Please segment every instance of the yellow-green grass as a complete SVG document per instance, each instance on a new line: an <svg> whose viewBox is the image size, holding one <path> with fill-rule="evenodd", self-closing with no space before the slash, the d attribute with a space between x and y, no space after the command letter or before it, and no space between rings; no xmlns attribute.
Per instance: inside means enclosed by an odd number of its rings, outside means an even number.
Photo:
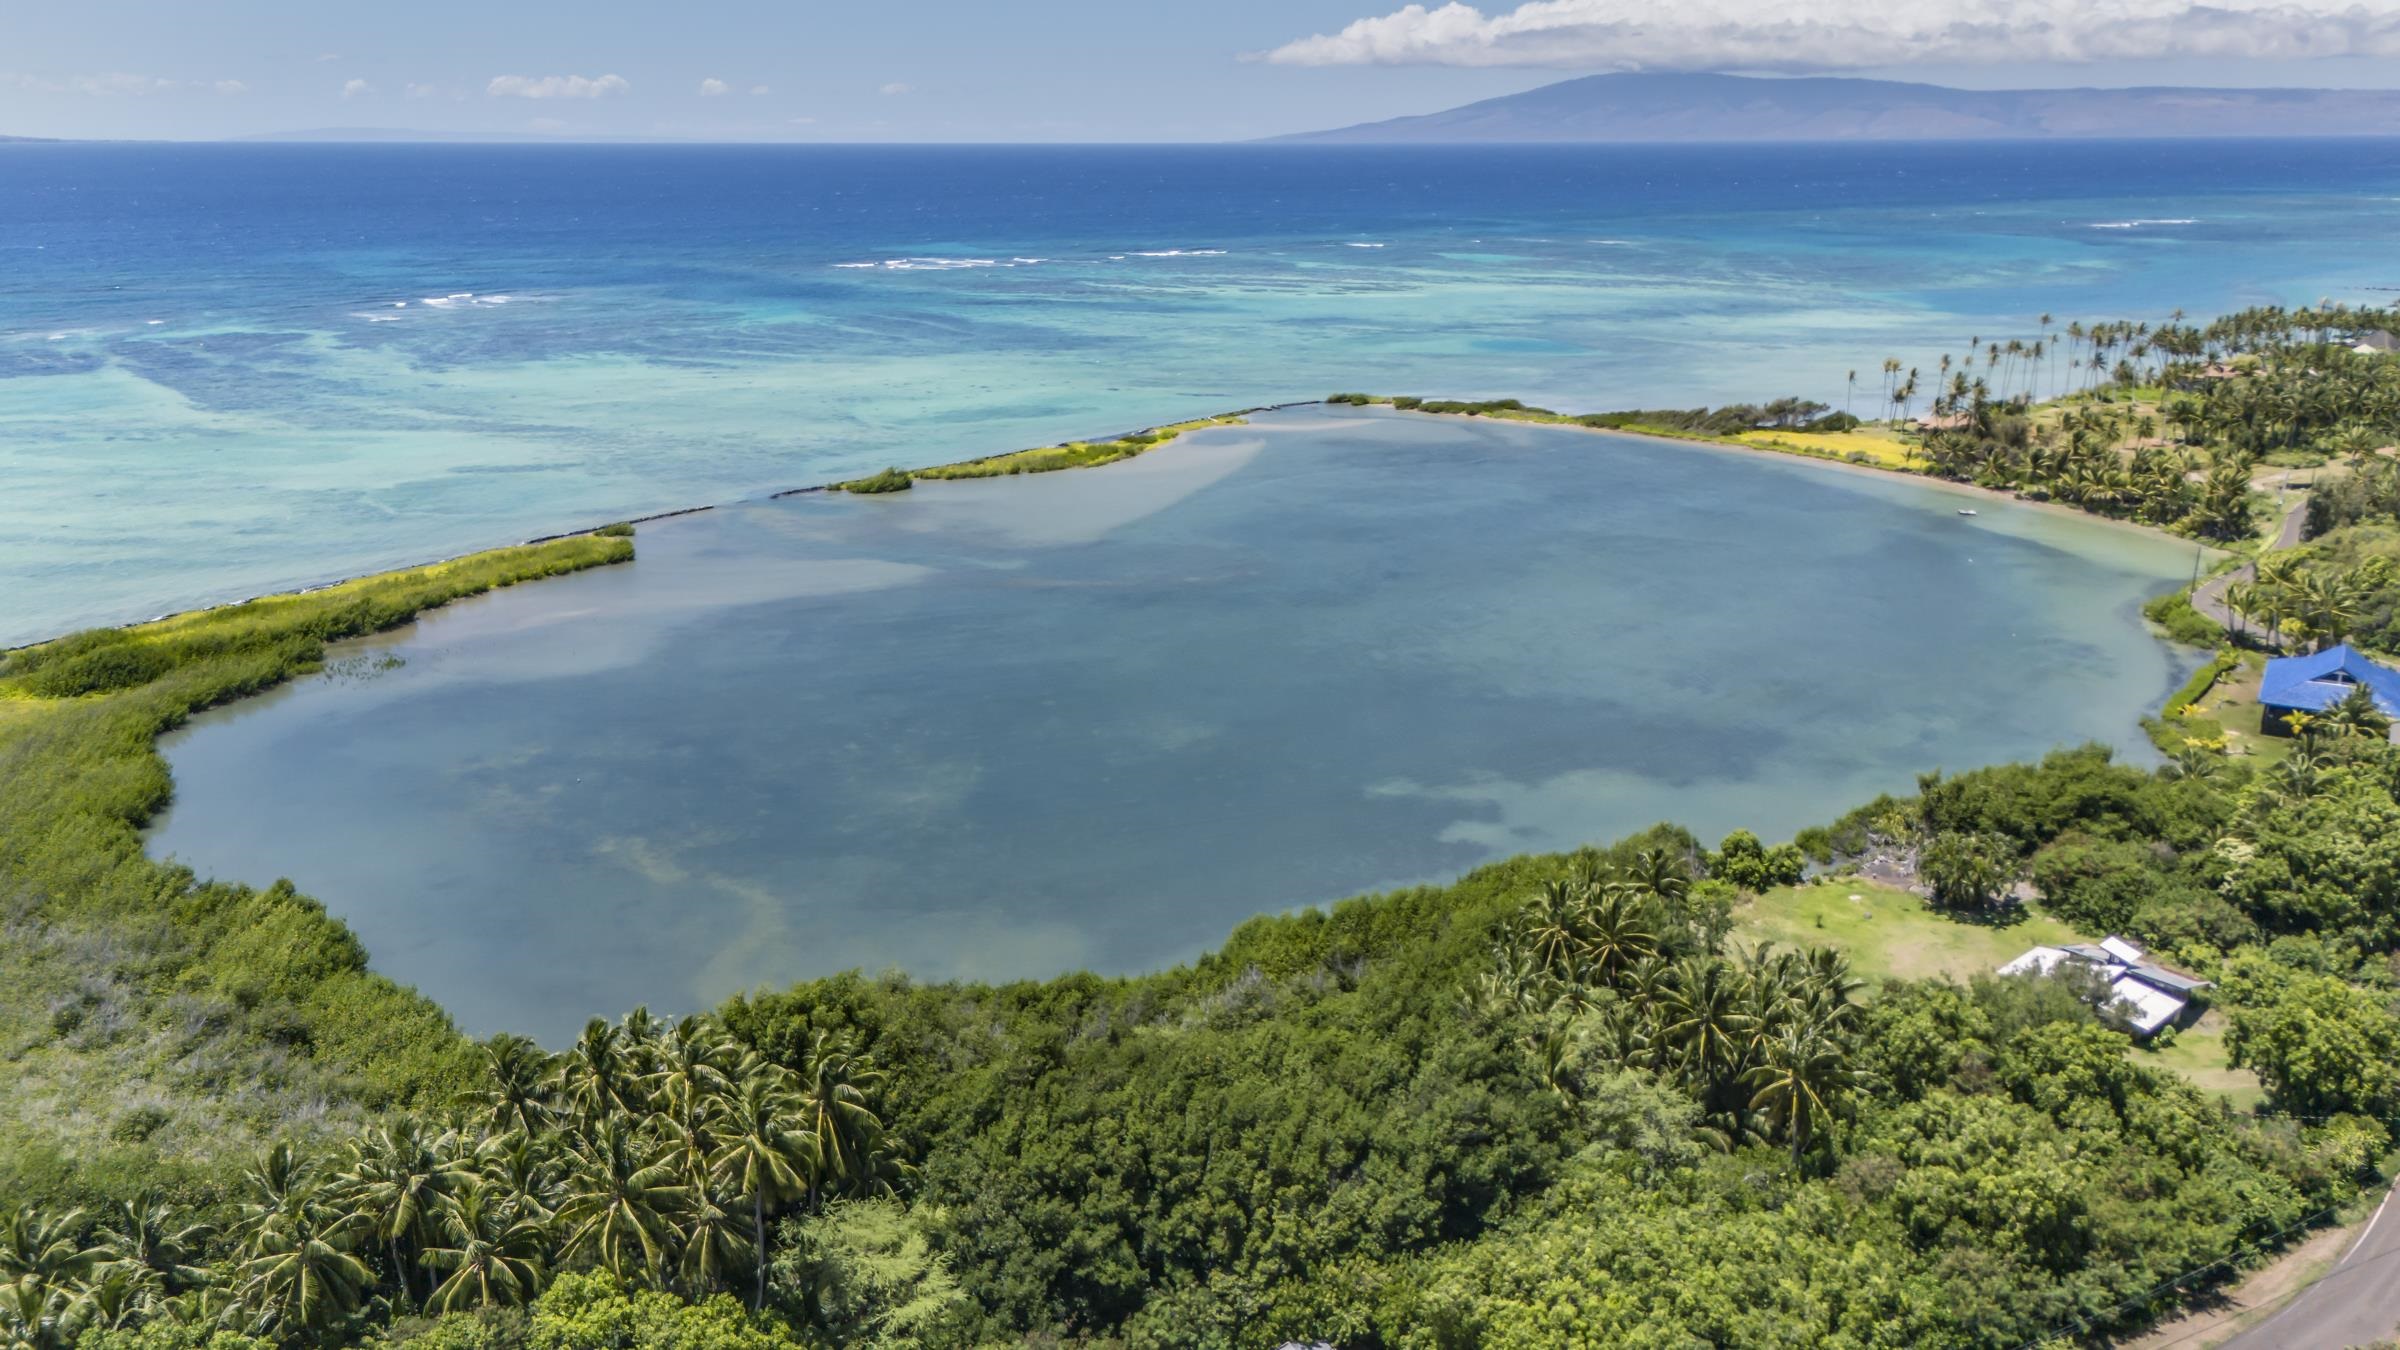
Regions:
<svg viewBox="0 0 2400 1350"><path fill-rule="evenodd" d="M2136 1061L2177 1072L2202 1090L2224 1096L2237 1109L2252 1109L2264 1101L2264 1088L2252 1071L2231 1067L2225 1041L2226 1022L2223 1014L2212 1009L2191 1026L2175 1031L2172 1042L2162 1048L2151 1045L2136 1045L2128 1051Z"/></svg>
<svg viewBox="0 0 2400 1350"><path fill-rule="evenodd" d="M1245 419L1238 415L1220 415L1162 426L1116 439L1097 441L1073 441L1053 446L1029 449L910 471L910 476L919 479L963 479L1035 473L1096 466L1139 455L1186 433L1208 427L1242 424Z"/></svg>
<svg viewBox="0 0 2400 1350"><path fill-rule="evenodd" d="M1761 430L1741 433L1737 439L1743 444L1765 449L1794 451L1815 456L1857 461L1863 459L1885 469L1910 469L1914 461L1913 449L1888 427L1840 432L1812 432Z"/></svg>
<svg viewBox="0 0 2400 1350"><path fill-rule="evenodd" d="M1833 946L1846 953L1859 976L1872 979L1915 979L1945 976L1961 980L1992 971L2032 947L2090 940L2049 916L2026 910L2004 926L1954 918L1907 892L1852 878L1834 878L1775 890L1747 903L1735 914L1734 936L1748 942L1771 941L1782 947Z"/></svg>

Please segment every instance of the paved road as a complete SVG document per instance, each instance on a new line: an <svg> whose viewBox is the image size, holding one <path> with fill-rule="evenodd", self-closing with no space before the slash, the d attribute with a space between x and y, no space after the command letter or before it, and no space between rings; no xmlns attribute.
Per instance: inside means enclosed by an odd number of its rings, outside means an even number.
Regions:
<svg viewBox="0 0 2400 1350"><path fill-rule="evenodd" d="M2332 1270L2299 1293L2289 1304L2265 1321L2217 1348L2221 1350L2347 1350L2400 1334L2400 1220L2388 1192L2366 1228Z"/></svg>
<svg viewBox="0 0 2400 1350"><path fill-rule="evenodd" d="M2245 564L2239 568L2206 580L2193 592L2190 603L2197 612L2229 632L2243 631L2273 647L2281 647L2280 637L2249 625L2232 611L2225 601L2226 590L2233 584L2248 584L2256 575L2256 564ZM2298 546L2305 525L2306 507L2304 502L2291 508L2282 520L2277 536L2270 547L2280 551Z"/></svg>

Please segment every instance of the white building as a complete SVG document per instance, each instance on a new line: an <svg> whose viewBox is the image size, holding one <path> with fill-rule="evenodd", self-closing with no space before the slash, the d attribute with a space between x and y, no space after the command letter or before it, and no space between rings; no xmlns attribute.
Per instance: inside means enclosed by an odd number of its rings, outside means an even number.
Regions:
<svg viewBox="0 0 2400 1350"><path fill-rule="evenodd" d="M2141 946L2114 934L2095 944L2074 944L2062 947L2038 946L1998 968L2002 975L2047 974L2067 962L2095 969L2107 982L2117 1010L2125 1016L2138 1035L2146 1037L2181 1017L2195 991L2209 986L2209 982L2151 963Z"/></svg>

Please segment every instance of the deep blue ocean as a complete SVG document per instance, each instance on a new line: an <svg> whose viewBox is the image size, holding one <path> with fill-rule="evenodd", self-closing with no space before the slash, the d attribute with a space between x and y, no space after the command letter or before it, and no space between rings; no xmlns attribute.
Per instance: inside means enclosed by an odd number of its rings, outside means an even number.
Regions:
<svg viewBox="0 0 2400 1350"><path fill-rule="evenodd" d="M0 145L0 643L299 584L669 507L739 498L878 466L939 461L1345 388L1524 397L1582 409L1811 394L1839 404L1852 368L1869 390L1886 355L1921 363L1973 336L2034 336L2037 318L2158 318L2259 302L2373 298L2400 283L2400 141L1707 148L832 148Z"/></svg>

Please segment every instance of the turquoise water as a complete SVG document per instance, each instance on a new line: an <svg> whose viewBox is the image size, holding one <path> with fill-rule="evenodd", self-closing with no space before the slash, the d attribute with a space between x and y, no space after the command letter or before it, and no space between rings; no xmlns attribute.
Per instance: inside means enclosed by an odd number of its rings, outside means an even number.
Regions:
<svg viewBox="0 0 2400 1350"><path fill-rule="evenodd" d="M2388 245L2400 228L2400 142L1548 148L1037 148L0 146L0 644L406 563L614 518L1349 388L1535 399L1580 409L1809 395L1840 403L1851 368L1871 400L1886 355L1925 365L1974 336L2034 336L2037 316L2152 319L2249 303L2372 298L2400 281Z"/></svg>
<svg viewBox="0 0 2400 1350"><path fill-rule="evenodd" d="M152 843L206 874L261 883L287 875L359 931L378 969L431 993L476 1033L508 1028L559 1039L595 1010L699 1008L738 990L859 965L946 979L1149 969L1196 953L1248 915L1456 873L1498 855L1607 839L1658 820L1784 836L1939 766L1966 768L2096 738L2127 746L2182 667L2138 622L2139 600L2191 572L2190 547L2066 514L1808 462L1567 430L1313 408L1198 434L1127 464L1042 477L928 485L886 499L814 494L645 525L637 563L470 600L345 654L329 673L200 719L168 743L179 799Z"/></svg>

